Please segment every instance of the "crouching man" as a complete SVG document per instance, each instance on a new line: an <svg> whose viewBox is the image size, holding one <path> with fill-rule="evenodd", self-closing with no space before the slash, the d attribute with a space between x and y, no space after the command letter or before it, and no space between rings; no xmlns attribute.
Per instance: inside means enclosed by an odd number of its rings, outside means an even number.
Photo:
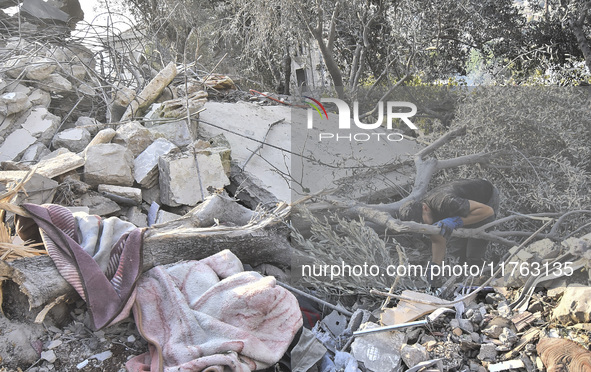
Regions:
<svg viewBox="0 0 591 372"><path fill-rule="evenodd" d="M494 220L498 211L499 201L499 193L496 187L486 180L480 179L465 179L442 185L428 192L422 200L411 200L401 206L399 218L404 221L413 221L428 224L433 224L440 227L440 233L436 235L431 235L432 247L432 263L436 265L442 265L446 254L446 248L449 244L451 254L458 257L460 262L465 262L471 265L481 265L489 242L481 239L461 239L455 238L448 242L454 229L462 227L472 228L482 226Z"/></svg>

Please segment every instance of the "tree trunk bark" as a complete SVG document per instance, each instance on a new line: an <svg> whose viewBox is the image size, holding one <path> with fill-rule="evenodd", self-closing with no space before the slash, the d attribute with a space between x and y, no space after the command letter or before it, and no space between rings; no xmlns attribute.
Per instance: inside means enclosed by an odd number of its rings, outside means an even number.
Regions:
<svg viewBox="0 0 591 372"><path fill-rule="evenodd" d="M587 38L584 32L584 25L587 18L591 2L587 0L582 6L583 8L578 17L574 15L571 21L571 27L575 36L577 40L578 45L582 52L585 59L585 63L590 73L591 71L591 47Z"/></svg>
<svg viewBox="0 0 591 372"><path fill-rule="evenodd" d="M228 248L241 259L243 263L255 266L265 263L287 268L291 262L291 246L289 242L290 229L280 220L289 213L290 209L286 207L254 223L248 223L251 217L256 218L255 213L222 196L213 196L214 201L209 203L205 202L181 219L149 228L144 235L143 250L143 272L155 266L169 264L184 260L200 260ZM63 295L70 298L76 295L72 286L63 279L49 256L39 256L8 262L0 260L0 290L4 281L14 282L5 286L0 298L5 303L21 303L22 299L14 302L13 298L22 298L23 294L27 297L30 312L37 313L46 305ZM217 216L230 224L232 220L247 223L232 227L226 226L198 227ZM224 210L226 214L220 215L220 210Z"/></svg>

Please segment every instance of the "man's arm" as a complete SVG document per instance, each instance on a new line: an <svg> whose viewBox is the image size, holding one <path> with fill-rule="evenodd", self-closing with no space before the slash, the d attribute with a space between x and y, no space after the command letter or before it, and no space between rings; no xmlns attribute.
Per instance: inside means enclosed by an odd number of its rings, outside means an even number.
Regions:
<svg viewBox="0 0 591 372"><path fill-rule="evenodd" d="M494 215L494 210L490 206L471 200L469 200L470 209L468 215L465 217L461 217L463 222L464 226L471 225L482 221Z"/></svg>

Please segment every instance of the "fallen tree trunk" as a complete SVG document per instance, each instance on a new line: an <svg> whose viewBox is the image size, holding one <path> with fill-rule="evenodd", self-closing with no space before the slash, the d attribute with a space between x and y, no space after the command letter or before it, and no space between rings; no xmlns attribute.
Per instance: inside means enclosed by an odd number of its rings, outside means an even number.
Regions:
<svg viewBox="0 0 591 372"><path fill-rule="evenodd" d="M216 194L183 218L164 224L153 226L145 232L143 246L143 272L155 266L169 264L184 260L199 260L228 248L241 259L243 263L255 266L266 263L282 267L289 267L291 259L291 247L289 241L290 230L281 220L290 213L290 206L280 205L274 212L266 214L254 212L238 205L235 201ZM26 296L31 312L38 313L42 307L48 305L61 296L72 298L77 295L70 284L62 278L52 260L47 256L20 259L12 262L0 261L0 285L7 280L17 285L3 285L3 299L5 303L22 303L22 299L14 302L13 298ZM204 221L213 221L217 214L227 226L201 227ZM221 209L225 210L224 216L219 215ZM228 226L234 222L241 222L235 226Z"/></svg>

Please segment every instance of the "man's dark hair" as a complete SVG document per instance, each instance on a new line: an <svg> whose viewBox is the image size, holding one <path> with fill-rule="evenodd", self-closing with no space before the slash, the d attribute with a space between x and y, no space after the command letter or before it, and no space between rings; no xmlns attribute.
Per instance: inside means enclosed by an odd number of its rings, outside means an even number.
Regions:
<svg viewBox="0 0 591 372"><path fill-rule="evenodd" d="M400 208L399 213L399 219L403 221L412 221L422 223L422 202L417 200L409 200L403 204Z"/></svg>

